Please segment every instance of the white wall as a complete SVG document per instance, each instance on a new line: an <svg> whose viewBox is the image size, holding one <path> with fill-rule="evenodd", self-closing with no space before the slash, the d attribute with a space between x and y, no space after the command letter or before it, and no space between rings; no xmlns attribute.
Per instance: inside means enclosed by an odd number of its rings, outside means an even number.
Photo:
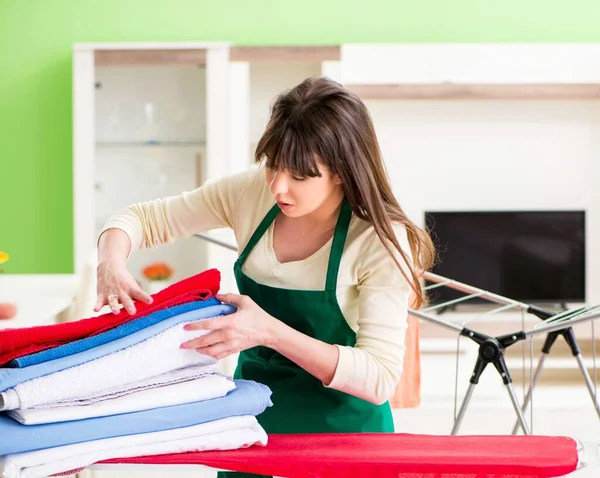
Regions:
<svg viewBox="0 0 600 478"><path fill-rule="evenodd" d="M433 101L369 100L367 105L373 117L385 160L395 192L406 212L413 220L422 225L424 212L430 210L503 210L586 209L588 218L587 253L588 260L587 296L590 303L600 303L600 256L595 251L595 245L600 242L599 214L600 198L594 178L600 179L600 103L586 101Z"/></svg>
<svg viewBox="0 0 600 478"><path fill-rule="evenodd" d="M309 62L289 62L280 64L263 62L251 62L250 67L250 86L251 90L250 115L250 139L253 146L258 142L268 121L270 113L270 106L273 100L282 92L297 85L307 78L321 74L321 64Z"/></svg>

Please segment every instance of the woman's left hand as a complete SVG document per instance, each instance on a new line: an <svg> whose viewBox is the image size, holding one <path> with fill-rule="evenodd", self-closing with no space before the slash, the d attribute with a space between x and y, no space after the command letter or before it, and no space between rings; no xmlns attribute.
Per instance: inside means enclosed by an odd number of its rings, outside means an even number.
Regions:
<svg viewBox="0 0 600 478"><path fill-rule="evenodd" d="M217 359L221 359L227 356L256 346L269 344L273 337L278 320L261 309L250 297L234 294L225 294L215 296L219 301L235 305L238 310L233 314L212 319L195 322L185 325L184 330L205 330L209 333L181 344L181 348L190 349L195 349L199 352Z"/></svg>

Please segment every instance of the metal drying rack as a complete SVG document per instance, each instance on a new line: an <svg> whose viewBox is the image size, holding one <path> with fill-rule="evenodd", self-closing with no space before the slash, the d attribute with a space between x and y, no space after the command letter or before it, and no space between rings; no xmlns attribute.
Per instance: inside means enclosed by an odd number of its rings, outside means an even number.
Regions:
<svg viewBox="0 0 600 478"><path fill-rule="evenodd" d="M513 430L513 435L521 428L525 434L531 434L530 428L525 419L524 412L530 404L534 387L541 373L544 361L557 338L561 336L565 339L575 357L599 417L600 411L596 395L596 388L585 366L573 329L574 325L600 318L600 306L583 306L561 312L555 313L527 304L435 274L427 272L423 277L432 284L423 288L428 291L440 287L447 287L466 294L461 297L427 307L421 310L409 310L410 314L424 320L457 332L461 336L470 338L479 346L477 358L469 381L469 385L454 423L451 433L457 435L476 386L483 372L490 363L494 366L507 390L511 403L518 418ZM484 316L512 309L534 315L543 321L535 327L497 336L491 336L472 329L464 325L445 320L432 313L476 298L500 306L479 315ZM510 372L505 359L505 349L517 343L541 334L547 334L536 370L531 379L529 389L521 406L514 389Z"/></svg>

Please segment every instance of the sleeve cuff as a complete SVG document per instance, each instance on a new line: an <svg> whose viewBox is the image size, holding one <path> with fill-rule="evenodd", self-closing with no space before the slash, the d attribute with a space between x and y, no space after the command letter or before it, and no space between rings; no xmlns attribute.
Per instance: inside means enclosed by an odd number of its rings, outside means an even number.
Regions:
<svg viewBox="0 0 600 478"><path fill-rule="evenodd" d="M98 245L101 235L105 232L111 229L117 229L123 231L129 238L130 242L130 246L129 251L126 258L129 259L135 251L140 249L142 240L140 235L135 233L138 231L133 231L120 221L116 221L114 222L108 222L103 228L98 236L96 246Z"/></svg>
<svg viewBox="0 0 600 478"><path fill-rule="evenodd" d="M337 345L339 354L337 366L333 378L329 384L323 384L327 388L334 389L348 393L351 393L351 385L353 381L352 367L353 361L352 352L349 347Z"/></svg>

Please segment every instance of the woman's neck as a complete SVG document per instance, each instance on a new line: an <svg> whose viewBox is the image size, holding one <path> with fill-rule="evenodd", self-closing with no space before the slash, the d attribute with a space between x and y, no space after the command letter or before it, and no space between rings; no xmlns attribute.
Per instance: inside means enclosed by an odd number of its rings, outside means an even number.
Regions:
<svg viewBox="0 0 600 478"><path fill-rule="evenodd" d="M295 221L302 230L309 232L318 229L322 230L323 229L334 228L338 218L344 196L342 190L340 189L339 193L334 193L316 210L304 216L295 219Z"/></svg>

